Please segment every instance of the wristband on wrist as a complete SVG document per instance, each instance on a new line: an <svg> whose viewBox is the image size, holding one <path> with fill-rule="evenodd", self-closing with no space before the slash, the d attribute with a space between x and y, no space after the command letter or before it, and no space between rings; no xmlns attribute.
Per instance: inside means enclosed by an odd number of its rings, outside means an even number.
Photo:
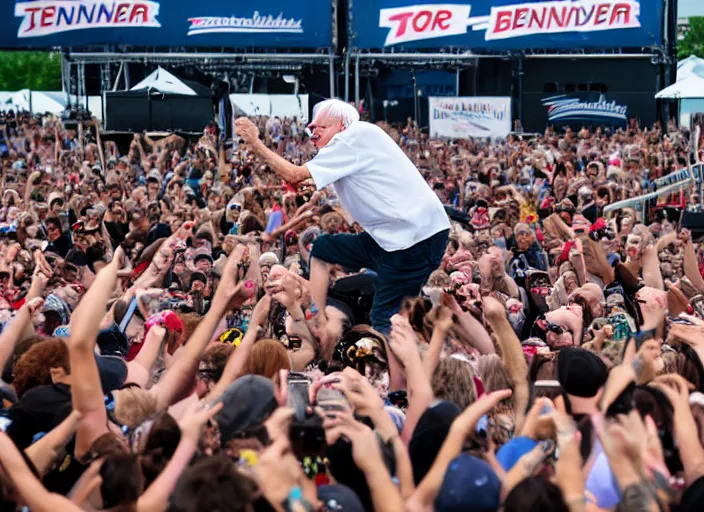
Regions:
<svg viewBox="0 0 704 512"><path fill-rule="evenodd" d="M308 512L312 512L313 508L311 504L304 499L302 490L300 486L296 485L290 489L289 494L282 504L282 507L288 512L297 512L301 511Z"/></svg>

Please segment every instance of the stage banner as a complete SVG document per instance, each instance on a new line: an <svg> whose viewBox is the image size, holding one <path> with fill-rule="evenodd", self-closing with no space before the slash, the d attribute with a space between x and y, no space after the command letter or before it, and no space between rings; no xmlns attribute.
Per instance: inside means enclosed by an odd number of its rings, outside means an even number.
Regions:
<svg viewBox="0 0 704 512"><path fill-rule="evenodd" d="M511 132L511 97L429 97L429 120L431 137L436 137L456 139L475 138L500 138L505 137Z"/></svg>
<svg viewBox="0 0 704 512"><path fill-rule="evenodd" d="M480 0L453 3L443 0L351 0L352 24L352 47L369 49L381 49L387 47L403 47L428 49L454 47L489 50L592 48L640 48L644 46L662 44L663 2L659 0L554 0L550 1Z"/></svg>
<svg viewBox="0 0 704 512"><path fill-rule="evenodd" d="M308 0L296 3L283 0L240 0L233 2L226 0L191 1L183 0L3 0L0 4L0 48L25 48L74 47L105 44L115 44L145 47L255 47L322 48L332 46L332 3L328 0Z"/></svg>

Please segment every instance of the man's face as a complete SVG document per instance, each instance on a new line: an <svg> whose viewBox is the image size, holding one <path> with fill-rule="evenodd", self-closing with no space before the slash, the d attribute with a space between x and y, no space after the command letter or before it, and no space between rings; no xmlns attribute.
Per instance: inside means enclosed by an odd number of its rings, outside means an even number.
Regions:
<svg viewBox="0 0 704 512"><path fill-rule="evenodd" d="M195 264L196 269L201 272L205 273L207 275L209 274L211 269L212 269L212 265L209 260L208 260L204 258L200 258Z"/></svg>
<svg viewBox="0 0 704 512"><path fill-rule="evenodd" d="M642 239L639 235L630 234L627 239L626 248L626 253L629 258L633 259L637 258L641 255Z"/></svg>
<svg viewBox="0 0 704 512"><path fill-rule="evenodd" d="M154 197L158 194L159 188L159 184L155 182L150 182L148 184L147 183L148 193L150 197Z"/></svg>
<svg viewBox="0 0 704 512"><path fill-rule="evenodd" d="M52 224L48 224L47 227L47 238L48 238L50 242L52 242L56 240L61 237L61 232L60 230L56 225Z"/></svg>
<svg viewBox="0 0 704 512"><path fill-rule="evenodd" d="M263 281L265 283L268 279L270 272L271 269L269 265L260 265L260 270Z"/></svg>
<svg viewBox="0 0 704 512"><path fill-rule="evenodd" d="M344 126L341 120L336 120L332 119L328 116L323 114L324 115L318 115L308 127L312 134L311 140L317 149L321 149L330 142L334 135L344 130Z"/></svg>
<svg viewBox="0 0 704 512"><path fill-rule="evenodd" d="M532 232L528 229L524 228L525 229L520 229L515 232L515 237L517 245L519 250L524 251L528 250L532 246L535 241L535 238Z"/></svg>

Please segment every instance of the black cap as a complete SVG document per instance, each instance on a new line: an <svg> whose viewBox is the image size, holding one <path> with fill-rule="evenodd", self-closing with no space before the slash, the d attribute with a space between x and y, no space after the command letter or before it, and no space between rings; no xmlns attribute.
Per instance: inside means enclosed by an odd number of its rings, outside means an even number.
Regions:
<svg viewBox="0 0 704 512"><path fill-rule="evenodd" d="M203 284L207 284L207 278L205 274L201 272L197 271L196 271L191 274L190 281L190 285L192 286L195 281L199 281L203 283Z"/></svg>
<svg viewBox="0 0 704 512"><path fill-rule="evenodd" d="M214 261L211 255L206 253L198 253L194 258L194 263L195 263L202 259L206 259L212 264Z"/></svg>
<svg viewBox="0 0 704 512"><path fill-rule="evenodd" d="M278 406L274 392L274 385L272 381L262 376L256 375L246 375L233 382L218 400L224 404L223 409L215 416L220 429L222 444L225 445L234 435L245 431L255 426L261 425L275 410Z"/></svg>
<svg viewBox="0 0 704 512"><path fill-rule="evenodd" d="M427 409L419 419L409 444L409 454L412 464L414 479L416 484L420 483L432 466L443 444L453 422L462 412L460 408L452 402L446 401L439 401Z"/></svg>
<svg viewBox="0 0 704 512"><path fill-rule="evenodd" d="M570 347L560 350L557 359L557 378L565 393L578 397L589 398L594 397L606 382L608 375L608 369L604 361L595 354L587 350L576 347Z"/></svg>

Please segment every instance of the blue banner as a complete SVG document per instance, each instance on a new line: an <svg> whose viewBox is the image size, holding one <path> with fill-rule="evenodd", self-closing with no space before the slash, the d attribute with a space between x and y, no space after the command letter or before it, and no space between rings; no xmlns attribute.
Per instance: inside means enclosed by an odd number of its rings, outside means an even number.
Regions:
<svg viewBox="0 0 704 512"><path fill-rule="evenodd" d="M67 0L1 0L0 5L0 48L22 48L73 47L106 44L115 44L148 47L253 47L322 48L332 46L332 8L330 0L306 0L302 2L291 2L283 0L239 0L235 2L225 0Z"/></svg>
<svg viewBox="0 0 704 512"><path fill-rule="evenodd" d="M482 50L551 49L582 48L635 48L662 44L663 2L659 0L554 0L550 1L516 0L468 0L451 4L446 0L352 0L352 47L370 49L398 47L431 49L454 47Z"/></svg>

